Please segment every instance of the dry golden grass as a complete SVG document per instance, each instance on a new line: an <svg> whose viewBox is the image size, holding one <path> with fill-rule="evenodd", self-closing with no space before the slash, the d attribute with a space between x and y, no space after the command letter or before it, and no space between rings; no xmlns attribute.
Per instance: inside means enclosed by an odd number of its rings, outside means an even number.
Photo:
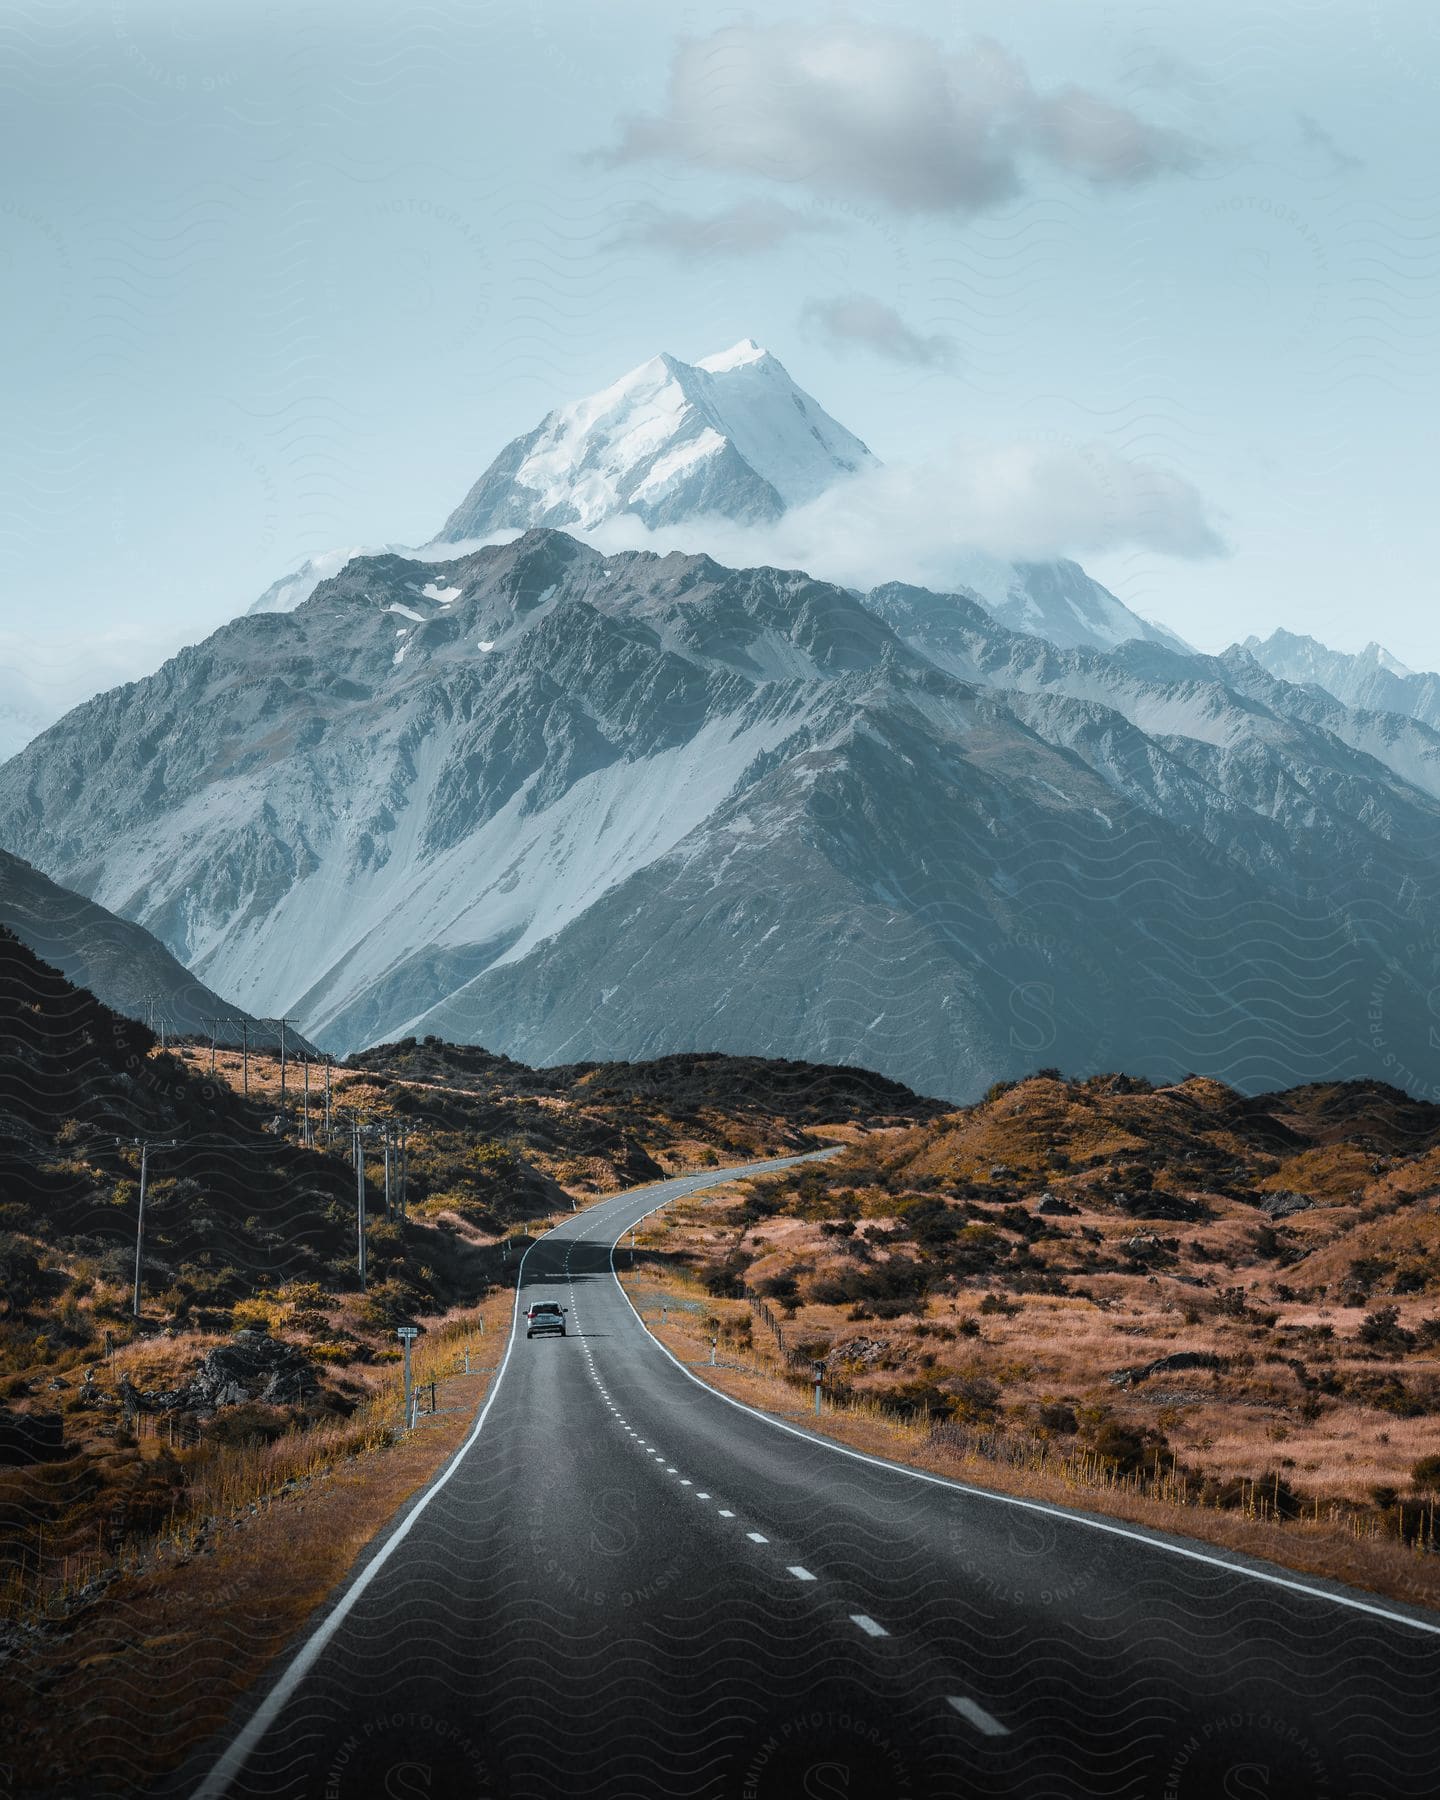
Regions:
<svg viewBox="0 0 1440 1800"><path fill-rule="evenodd" d="M193 1508L159 1539L130 1546L116 1564L78 1556L28 1609L36 1624L53 1617L63 1628L30 1630L7 1672L0 1707L7 1716L8 1747L21 1773L16 1795L77 1792L122 1779L141 1792L223 1724L235 1703L401 1506L431 1478L461 1441L492 1380L485 1345L504 1343L514 1296L501 1290L470 1314L455 1317L418 1344L413 1366L417 1385L436 1379L439 1413L396 1441L394 1433L402 1414L399 1368L389 1364L378 1371L372 1402L350 1421L215 1458L195 1488ZM459 1372L465 1342L472 1344L472 1374ZM99 1575L110 1576L87 1600L80 1591Z"/></svg>
<svg viewBox="0 0 1440 1800"><path fill-rule="evenodd" d="M1339 1580L1413 1605L1440 1606L1440 1570L1436 1559L1375 1532L1372 1519L1329 1504L1313 1515L1279 1524L1252 1509L1220 1510L1141 1490L1081 1456L1067 1456L1040 1440L1028 1461L1002 1462L937 1442L929 1420L898 1418L873 1397L837 1404L827 1396L817 1417L809 1385L784 1377L784 1365L764 1327L752 1327L753 1338L737 1329L751 1315L747 1303L714 1299L678 1270L649 1267L621 1275L649 1330L700 1377L734 1399L821 1432L850 1447L987 1489L1099 1513L1272 1561L1303 1574ZM710 1317L723 1321L716 1367L710 1367ZM661 1300L669 1300L666 1322L660 1320ZM662 1226L653 1233L657 1245L666 1239Z"/></svg>

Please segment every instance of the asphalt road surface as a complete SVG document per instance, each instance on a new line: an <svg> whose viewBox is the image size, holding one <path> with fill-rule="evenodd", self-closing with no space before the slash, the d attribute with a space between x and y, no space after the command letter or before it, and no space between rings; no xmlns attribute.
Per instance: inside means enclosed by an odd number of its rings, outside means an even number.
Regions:
<svg viewBox="0 0 1440 1800"><path fill-rule="evenodd" d="M730 1177L726 1170L639 1190L598 1204L538 1242L523 1262L520 1307L542 1298L569 1306L569 1337L526 1340L522 1323L469 1441L420 1499L409 1506L221 1746L212 1746L187 1791L237 1800L480 1800L484 1797L625 1800L862 1800L912 1796L1142 1796L1149 1800L1355 1800L1440 1794L1440 1618L1178 1540L905 1473L765 1420L710 1391L649 1337L612 1275L612 1245L658 1202Z"/></svg>

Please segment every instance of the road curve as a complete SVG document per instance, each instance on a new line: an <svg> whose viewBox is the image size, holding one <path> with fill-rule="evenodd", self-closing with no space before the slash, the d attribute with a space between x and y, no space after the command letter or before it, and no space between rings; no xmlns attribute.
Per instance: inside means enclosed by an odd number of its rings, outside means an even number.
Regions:
<svg viewBox="0 0 1440 1800"><path fill-rule="evenodd" d="M1440 1787L1440 1618L1177 1540L917 1476L767 1420L709 1390L649 1337L613 1276L612 1247L635 1222L667 1200L735 1177L723 1170L675 1179L604 1200L535 1243L521 1267L516 1310L541 1297L569 1305L570 1337L529 1341L512 1330L501 1371L467 1441L302 1638L245 1719L168 1791L207 1800L344 1800L371 1796L527 1800L794 1800L798 1797L1132 1796L1136 1799L1429 1800Z"/></svg>

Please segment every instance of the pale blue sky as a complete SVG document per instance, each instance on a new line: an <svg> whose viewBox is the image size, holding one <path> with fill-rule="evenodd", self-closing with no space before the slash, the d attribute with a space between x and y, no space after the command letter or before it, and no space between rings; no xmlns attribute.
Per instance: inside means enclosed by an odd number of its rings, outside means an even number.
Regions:
<svg viewBox="0 0 1440 1800"><path fill-rule="evenodd" d="M1440 31L1429 8L1386 0L1130 7L1081 0L760 11L609 0L603 5L178 4L176 0L21 4L0 16L0 132L9 177L0 212L6 414L0 480L0 711L50 715L88 684L143 673L179 642L201 637L304 556L342 544L425 540L507 438L663 348L692 359L752 335L886 461L925 461L950 447L1058 446L1083 461L1091 447L1157 467L1198 493L1229 554L1188 560L1127 534L1082 559L1131 604L1209 649L1280 623L1352 649L1377 636L1412 666L1440 666L1433 458L1440 219L1431 194ZM769 69L782 17L802 45L876 33L926 37L968 71L976 36L994 38L1037 96L1077 85L1134 119L1163 146L1148 180L1097 183L1072 153L1017 152L1018 189L977 210L906 190L905 146L881 143L879 175L817 129L816 160L733 166L730 107L754 111L755 56ZM808 227L768 250L683 260L637 240L637 223L784 204ZM825 336L825 304L862 294L946 353L928 367ZM662 116L678 43L689 37L707 60L701 123L682 107L654 157L608 161L628 118Z"/></svg>

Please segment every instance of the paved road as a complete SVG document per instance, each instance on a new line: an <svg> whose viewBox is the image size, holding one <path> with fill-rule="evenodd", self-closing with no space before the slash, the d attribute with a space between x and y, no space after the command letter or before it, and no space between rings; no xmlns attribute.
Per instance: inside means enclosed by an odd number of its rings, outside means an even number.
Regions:
<svg viewBox="0 0 1440 1800"><path fill-rule="evenodd" d="M1166 1541L920 1479L767 1423L706 1389L650 1339L612 1276L611 1245L658 1201L728 1178L724 1172L677 1180L602 1202L539 1242L524 1261L521 1303L556 1298L571 1308L567 1340L515 1338L476 1432L425 1500L402 1520L195 1792L243 1797L603 1800L1123 1795L1152 1800L1359 1800L1440 1793L1440 1619L1250 1567L1181 1540Z"/></svg>

